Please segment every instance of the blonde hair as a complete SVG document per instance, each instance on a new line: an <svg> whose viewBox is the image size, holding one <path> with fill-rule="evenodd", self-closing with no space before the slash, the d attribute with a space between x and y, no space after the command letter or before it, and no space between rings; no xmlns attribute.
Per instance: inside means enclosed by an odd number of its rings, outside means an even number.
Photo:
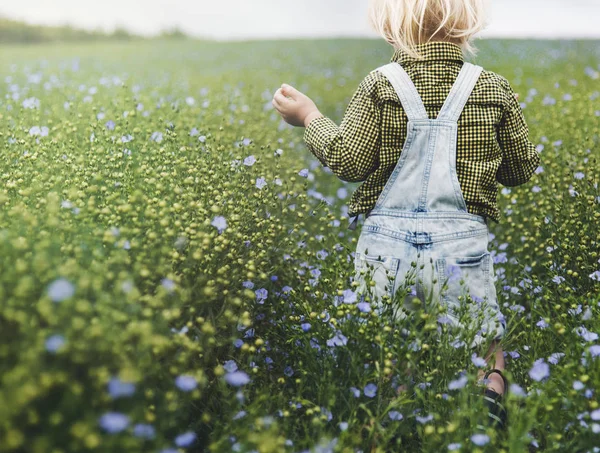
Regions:
<svg viewBox="0 0 600 453"><path fill-rule="evenodd" d="M488 0L369 0L368 16L370 24L376 32L388 41L396 49L400 49L416 59L422 58L415 46L432 41L449 41L460 45L465 52L475 55L477 50L472 44L471 40L474 35L486 26Z"/></svg>

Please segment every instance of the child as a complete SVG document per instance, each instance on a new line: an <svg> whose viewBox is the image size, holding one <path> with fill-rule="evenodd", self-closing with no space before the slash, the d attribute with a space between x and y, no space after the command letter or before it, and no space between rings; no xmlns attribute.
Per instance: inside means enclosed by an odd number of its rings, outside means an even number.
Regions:
<svg viewBox="0 0 600 453"><path fill-rule="evenodd" d="M504 337L506 323L497 303L493 267L488 248L490 219L498 223L500 216L496 202L498 182L506 186L526 184L539 164L539 156L528 137L528 128L515 94L506 78L464 61L463 50L473 54L472 37L484 27L484 0L370 0L369 17L373 28L395 48L391 62L372 71L363 79L351 100L340 126L321 114L312 100L286 83L274 94L273 105L290 125L306 127L304 139L310 151L343 181L364 182L353 195L349 205L349 215L356 216L349 228L355 229L359 212L366 214L355 256L356 273L373 265L376 297L394 296L397 285L388 285L386 273L402 283L411 271L411 262L417 262L416 295L421 301L436 288L448 310L451 322L460 325L456 313L462 288L458 281L464 280L473 300L486 303L487 316L482 328L493 339L485 357L486 362L494 355L495 368L478 374L489 382L485 394L490 419L506 427L506 412L501 403L508 383L504 375L504 353L499 344ZM485 341L479 331L471 347L480 347Z"/></svg>

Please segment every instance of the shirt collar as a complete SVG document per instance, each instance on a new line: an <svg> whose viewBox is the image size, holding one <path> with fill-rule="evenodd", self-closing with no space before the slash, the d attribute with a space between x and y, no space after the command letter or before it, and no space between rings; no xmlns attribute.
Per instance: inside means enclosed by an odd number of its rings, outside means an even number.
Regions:
<svg viewBox="0 0 600 453"><path fill-rule="evenodd" d="M415 49L425 58L422 60L418 60L410 56L400 49L395 49L390 62L397 62L401 64L410 62L423 61L446 60L464 62L464 58L462 49L459 45L449 42L433 41L428 43L415 45Z"/></svg>

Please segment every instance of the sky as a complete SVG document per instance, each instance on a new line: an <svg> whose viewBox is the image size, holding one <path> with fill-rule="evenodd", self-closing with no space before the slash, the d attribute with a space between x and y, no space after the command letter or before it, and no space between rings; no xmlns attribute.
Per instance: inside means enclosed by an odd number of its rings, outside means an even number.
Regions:
<svg viewBox="0 0 600 453"><path fill-rule="evenodd" d="M37 24L69 24L83 28L99 28L109 31L120 25L138 34L151 35L176 26L192 35L224 40L233 40L290 37L361 36L377 36L369 27L367 20L367 0L133 0L0 0L0 15ZM491 14L487 30L482 33L481 37L540 37L555 38L600 37L600 28L597 24L600 17L600 0L491 0Z"/></svg>

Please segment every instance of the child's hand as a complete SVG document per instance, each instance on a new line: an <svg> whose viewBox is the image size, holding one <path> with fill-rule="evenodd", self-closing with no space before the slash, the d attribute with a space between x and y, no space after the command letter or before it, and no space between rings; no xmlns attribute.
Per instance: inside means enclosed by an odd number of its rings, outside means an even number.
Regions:
<svg viewBox="0 0 600 453"><path fill-rule="evenodd" d="M322 116L315 104L309 97L287 84L282 84L282 86L275 94L272 103L274 107L288 124L301 127L306 127L310 121L318 116Z"/></svg>

